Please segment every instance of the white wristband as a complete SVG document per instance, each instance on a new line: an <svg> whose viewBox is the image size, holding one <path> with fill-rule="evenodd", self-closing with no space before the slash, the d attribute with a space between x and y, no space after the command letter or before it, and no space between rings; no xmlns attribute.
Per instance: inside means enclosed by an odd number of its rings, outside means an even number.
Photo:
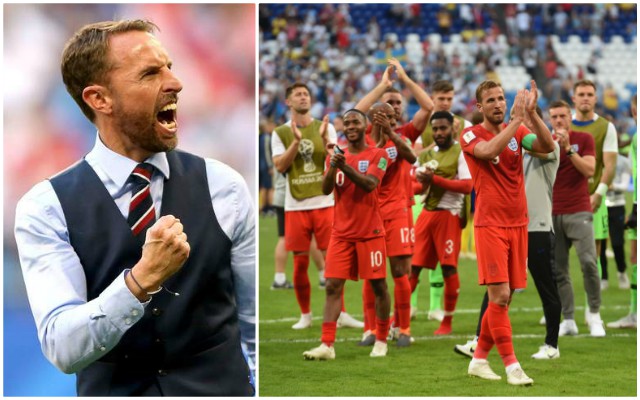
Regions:
<svg viewBox="0 0 640 400"><path fill-rule="evenodd" d="M605 197L608 190L608 186L604 183L600 182L602 183L599 183L596 190L595 189L595 193L599 194L601 197Z"/></svg>

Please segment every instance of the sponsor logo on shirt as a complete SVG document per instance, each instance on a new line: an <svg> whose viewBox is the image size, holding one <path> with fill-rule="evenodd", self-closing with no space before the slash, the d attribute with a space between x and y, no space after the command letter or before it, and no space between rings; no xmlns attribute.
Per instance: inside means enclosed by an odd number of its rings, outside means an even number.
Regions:
<svg viewBox="0 0 640 400"><path fill-rule="evenodd" d="M511 138L510 143L509 141L508 147L509 149L515 152L517 152L518 148L518 144L515 138Z"/></svg>
<svg viewBox="0 0 640 400"><path fill-rule="evenodd" d="M472 140L476 138L472 131L467 131L463 136L463 138L467 144L471 142Z"/></svg>
<svg viewBox="0 0 640 400"><path fill-rule="evenodd" d="M571 144L571 147L572 151L577 152L579 151L579 145L577 144Z"/></svg>
<svg viewBox="0 0 640 400"><path fill-rule="evenodd" d="M365 173L368 169L369 165L369 161L367 160L362 160L358 162L358 169L361 173Z"/></svg>
<svg viewBox="0 0 640 400"><path fill-rule="evenodd" d="M395 146L394 147L390 147L386 148L386 151L390 159L395 160L397 157L397 150Z"/></svg>

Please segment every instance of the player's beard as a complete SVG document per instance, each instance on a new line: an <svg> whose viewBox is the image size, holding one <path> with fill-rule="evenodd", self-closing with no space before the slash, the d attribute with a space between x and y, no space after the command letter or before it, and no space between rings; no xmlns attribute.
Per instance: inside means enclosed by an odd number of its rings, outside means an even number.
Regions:
<svg viewBox="0 0 640 400"><path fill-rule="evenodd" d="M176 135L173 139L161 140L155 128L157 123L157 109L151 113L135 112L131 112L124 108L120 108L120 102L115 102L113 108L113 113L120 116L115 122L117 130L125 135L133 144L148 152L156 153L169 151L174 149L177 145L178 140Z"/></svg>
<svg viewBox="0 0 640 400"><path fill-rule="evenodd" d="M440 149L444 150L450 148L453 143L452 136L450 135L442 139L438 138L437 140L434 136L434 141L438 146ZM439 141L443 143L439 143L439 142Z"/></svg>
<svg viewBox="0 0 640 400"><path fill-rule="evenodd" d="M300 115L304 115L308 114L310 110L310 106L306 108L301 108L299 107L294 109L295 112Z"/></svg>
<svg viewBox="0 0 640 400"><path fill-rule="evenodd" d="M501 116L497 116L493 113L484 116L486 120L487 120L493 125L499 125L503 123L504 122L505 112L501 113Z"/></svg>

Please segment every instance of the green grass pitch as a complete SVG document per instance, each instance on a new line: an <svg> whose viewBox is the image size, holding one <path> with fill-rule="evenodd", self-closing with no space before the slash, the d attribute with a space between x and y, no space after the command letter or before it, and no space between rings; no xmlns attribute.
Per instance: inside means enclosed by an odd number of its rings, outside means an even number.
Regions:
<svg viewBox="0 0 640 400"><path fill-rule="evenodd" d="M319 345L325 292L318 288L318 275L312 263L309 270L312 288L313 327L304 331L294 331L291 327L300 316L293 290L269 290L273 279L273 251L277 237L276 218L259 218L259 334L258 383L260 396L454 396L458 397L495 396L637 396L637 331L628 329L620 330L608 329L606 338L591 338L584 322L585 297L575 251L571 251L571 268L576 301L576 320L580 331L578 337L560 337L559 342L561 358L553 360L534 360L530 357L543 344L545 328L537 323L542 315L541 304L532 279L524 292L515 294L509 312L512 324L516 356L526 372L536 382L530 387L514 387L507 384L503 366L495 348L490 352L489 360L495 372L504 378L500 381L487 381L470 377L466 374L469 359L453 352L454 344L464 344L474 334L484 289L478 285L475 261L461 259L459 267L461 288L451 336L439 337L432 335L439 323L427 320L428 301L428 274L423 274L419 299L419 312L411 327L416 342L409 348L399 349L390 341L388 357L374 359L369 357L370 348L356 346L363 333L358 329L338 329L335 361L304 361L302 352ZM618 319L628 313L630 291L618 289L614 261L609 260L610 288L602 293L601 315L605 323ZM362 321L361 281L346 283L345 301L348 312ZM290 254L287 269L287 278L292 279L292 263ZM393 294L393 282L388 278L389 290Z"/></svg>

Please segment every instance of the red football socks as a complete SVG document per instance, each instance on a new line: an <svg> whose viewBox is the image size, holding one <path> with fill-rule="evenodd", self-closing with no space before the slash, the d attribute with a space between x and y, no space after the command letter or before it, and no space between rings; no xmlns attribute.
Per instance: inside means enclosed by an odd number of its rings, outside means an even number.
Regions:
<svg viewBox="0 0 640 400"><path fill-rule="evenodd" d="M474 354L473 358L486 359L490 350L491 350L494 344L489 325L489 320L490 314L487 309L484 314L482 320L480 333L477 345Z"/></svg>
<svg viewBox="0 0 640 400"><path fill-rule="evenodd" d="M439 328L434 334L447 334L451 333L451 329L453 314L454 313L458 297L460 284L458 273L444 278L444 306L445 316Z"/></svg>
<svg viewBox="0 0 640 400"><path fill-rule="evenodd" d="M394 302L396 306L395 309L396 314L394 314L394 325L399 327L403 330L406 330L410 328L410 313L411 287L408 275L404 275L398 278L394 278Z"/></svg>
<svg viewBox="0 0 640 400"><path fill-rule="evenodd" d="M310 283L308 274L309 258L309 254L301 254L295 255L295 253L293 258L294 264L294 270L293 274L294 288L296 298L302 313L306 314L310 312Z"/></svg>
<svg viewBox="0 0 640 400"><path fill-rule="evenodd" d="M365 324L364 331L372 331L376 330L376 316L375 299L375 295L369 280L364 280L362 289L363 301L364 322Z"/></svg>
<svg viewBox="0 0 640 400"><path fill-rule="evenodd" d="M387 338L389 330L389 326L390 322L389 319L382 320L378 318L376 322L376 341L387 342Z"/></svg>
<svg viewBox="0 0 640 400"><path fill-rule="evenodd" d="M489 302L487 312L490 313L489 326L492 336L505 367L514 363L517 362L513 348L512 335L512 330L508 314L508 306L500 306L497 304Z"/></svg>
<svg viewBox="0 0 640 400"><path fill-rule="evenodd" d="M336 336L337 322L323 322L322 327L322 332L321 339L322 343L324 343L328 346L333 346Z"/></svg>

